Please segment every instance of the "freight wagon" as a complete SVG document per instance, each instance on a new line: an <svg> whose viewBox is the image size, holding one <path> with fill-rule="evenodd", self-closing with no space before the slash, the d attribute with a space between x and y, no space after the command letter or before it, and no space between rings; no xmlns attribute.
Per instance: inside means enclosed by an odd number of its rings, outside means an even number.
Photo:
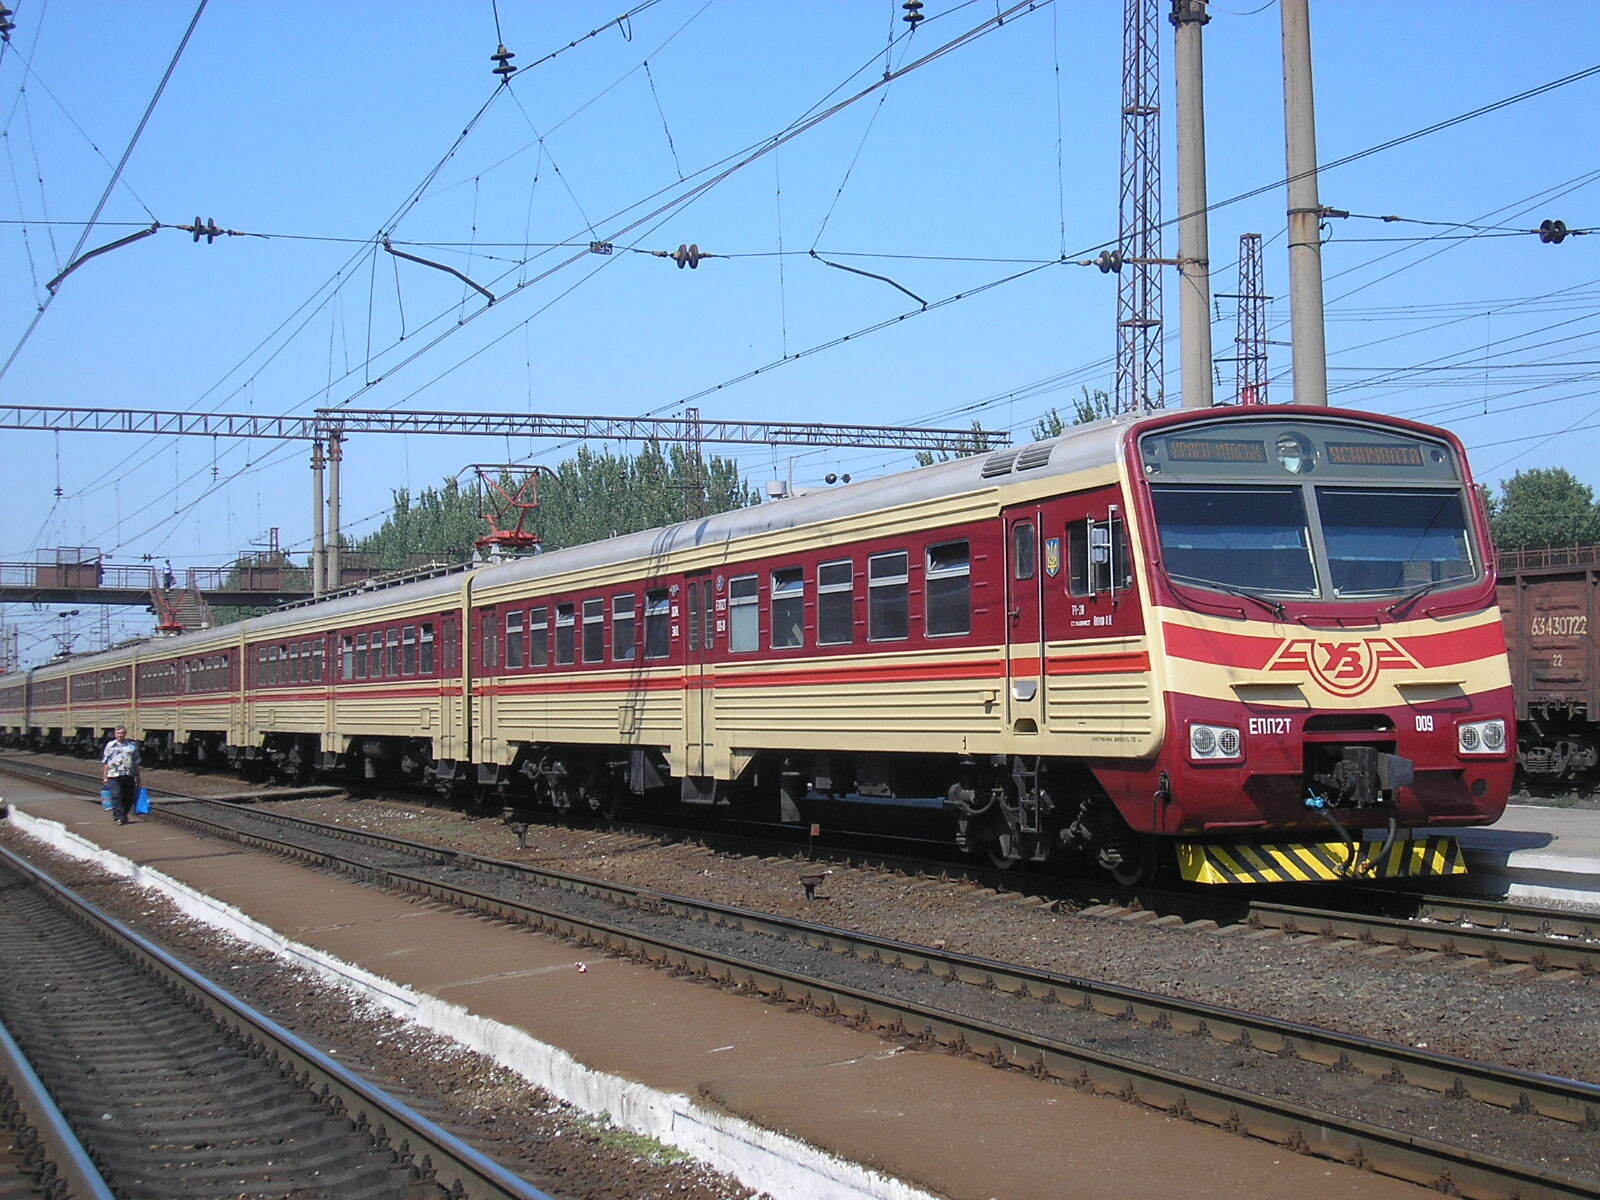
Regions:
<svg viewBox="0 0 1600 1200"><path fill-rule="evenodd" d="M1600 651L1597 647L1596 599L1600 599L1600 545L1510 551L1500 555L1498 590L1517 701L1518 759L1527 780L1537 782L1571 781L1592 774L1600 763Z"/></svg>

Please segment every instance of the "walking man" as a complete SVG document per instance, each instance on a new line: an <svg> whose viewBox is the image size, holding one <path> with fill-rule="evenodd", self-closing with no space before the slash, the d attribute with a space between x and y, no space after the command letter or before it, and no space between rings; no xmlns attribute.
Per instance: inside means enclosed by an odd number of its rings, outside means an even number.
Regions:
<svg viewBox="0 0 1600 1200"><path fill-rule="evenodd" d="M104 782L112 788L112 811L116 825L128 824L128 815L134 808L139 788L140 766L139 743L128 740L126 727L119 725L114 732L114 737L106 743L102 756Z"/></svg>

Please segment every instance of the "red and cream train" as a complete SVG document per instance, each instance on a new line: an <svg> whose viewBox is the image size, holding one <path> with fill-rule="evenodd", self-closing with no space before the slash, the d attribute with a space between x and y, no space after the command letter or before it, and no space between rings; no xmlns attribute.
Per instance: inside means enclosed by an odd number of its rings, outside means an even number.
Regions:
<svg viewBox="0 0 1600 1200"><path fill-rule="evenodd" d="M61 662L0 680L0 732L11 744L92 744L125 721L153 757L221 762L256 771L408 776L447 789L487 789L514 803L610 810L620 799L770 803L789 820L826 796L889 804L937 799L954 814L960 842L1001 862L1077 856L1134 880L1175 861L1186 877L1210 883L1426 874L1460 869L1453 840L1427 834L1496 820L1509 794L1514 712L1487 532L1459 442L1439 429L1351 412L1274 407L1156 413L1079 426L1054 439L553 553L332 597L235 624Z"/></svg>

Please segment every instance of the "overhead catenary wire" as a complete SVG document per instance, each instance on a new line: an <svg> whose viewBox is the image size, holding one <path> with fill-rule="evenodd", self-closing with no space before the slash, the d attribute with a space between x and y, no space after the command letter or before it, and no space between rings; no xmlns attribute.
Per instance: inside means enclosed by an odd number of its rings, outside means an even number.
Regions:
<svg viewBox="0 0 1600 1200"><path fill-rule="evenodd" d="M186 29L120 158L74 248L67 257L68 268L83 250L92 229L110 198L188 44L210 0L200 0ZM52 292L46 294L20 339L0 367L0 380L4 377L42 319L54 296Z"/></svg>

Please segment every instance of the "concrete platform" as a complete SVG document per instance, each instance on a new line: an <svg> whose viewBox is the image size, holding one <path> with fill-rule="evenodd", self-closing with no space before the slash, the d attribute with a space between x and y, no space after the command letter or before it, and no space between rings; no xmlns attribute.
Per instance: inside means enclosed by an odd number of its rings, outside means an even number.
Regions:
<svg viewBox="0 0 1600 1200"><path fill-rule="evenodd" d="M1465 852L1469 870L1467 881L1472 891L1515 899L1567 901L1600 906L1600 811L1513 804L1494 827L1462 829L1457 836Z"/></svg>
<svg viewBox="0 0 1600 1200"><path fill-rule="evenodd" d="M145 820L120 828L93 804L34 785L4 781L4 798L20 808L15 825L175 896L187 911L334 976L499 1060L565 1099L682 1148L782 1200L923 1200L1084 1200L1125 1196L1280 1200L1286 1194L1324 1200L1422 1200L1419 1188L1122 1103L940 1053L918 1053L888 1040L618 960L594 957L580 974L573 948L542 935L428 907L309 870L284 859L231 846Z"/></svg>

